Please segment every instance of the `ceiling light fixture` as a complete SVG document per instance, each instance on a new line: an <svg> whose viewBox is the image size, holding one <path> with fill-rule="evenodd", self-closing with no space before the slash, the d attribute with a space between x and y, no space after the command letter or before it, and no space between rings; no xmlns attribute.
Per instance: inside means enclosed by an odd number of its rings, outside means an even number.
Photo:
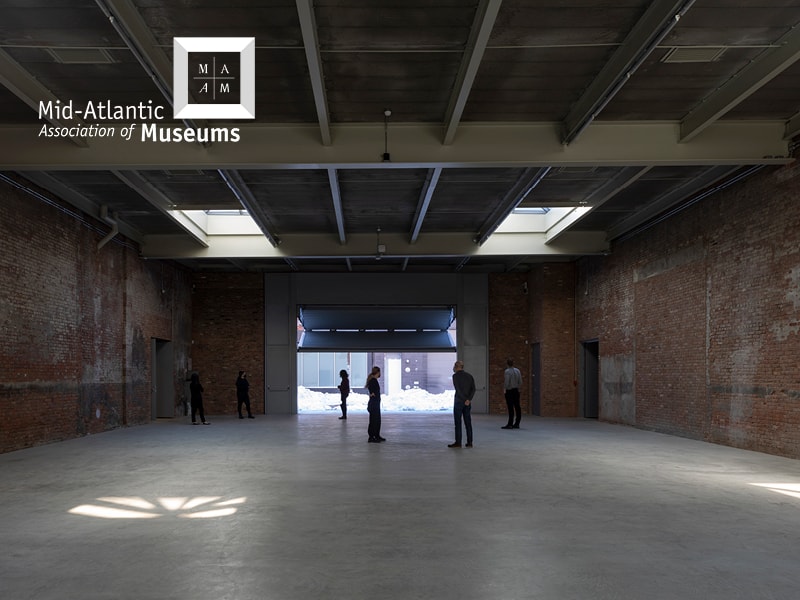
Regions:
<svg viewBox="0 0 800 600"><path fill-rule="evenodd" d="M383 115L384 113L384 129L385 145L384 152L382 158L383 162L391 162L390 154L388 150L388 118L392 115L392 111L388 109L385 109Z"/></svg>

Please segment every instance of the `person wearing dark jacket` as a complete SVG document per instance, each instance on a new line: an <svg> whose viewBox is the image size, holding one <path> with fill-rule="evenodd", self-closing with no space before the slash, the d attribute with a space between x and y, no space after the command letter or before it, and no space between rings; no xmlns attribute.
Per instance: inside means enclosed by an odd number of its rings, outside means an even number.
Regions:
<svg viewBox="0 0 800 600"><path fill-rule="evenodd" d="M238 418L243 419L242 410L242 405L245 405L248 413L248 418L252 419L255 418L251 413L251 409L249 395L249 383L246 377L246 372L240 370L236 381L237 403Z"/></svg>
<svg viewBox="0 0 800 600"><path fill-rule="evenodd" d="M379 367L374 366L369 375L365 386L369 392L369 398L367 408L369 414L368 439L368 443L379 443L387 440L380 436L381 422L380 404L381 400L380 393L380 385L378 381L381 371Z"/></svg>
<svg viewBox="0 0 800 600"><path fill-rule="evenodd" d="M464 370L464 365L462 361L458 360L454 365L453 384L455 389L454 404L455 442L447 446L451 448L462 448L462 428L461 424L463 420L467 436L466 447L469 448L473 447L473 432L471 420L471 402L475 394L476 390L475 384L473 376Z"/></svg>
<svg viewBox="0 0 800 600"><path fill-rule="evenodd" d="M342 382L338 386L339 391L340 389L341 405L342 416L338 419L343 420L347 419L347 404L346 402L350 392L349 376L346 370L342 369L339 374Z"/></svg>
<svg viewBox="0 0 800 600"><path fill-rule="evenodd" d="M205 420L202 394L204 389L199 380L199 375L196 373L192 373L190 381L191 420L193 425L197 424L196 419L196 415L198 412L202 423L206 425L210 424Z"/></svg>

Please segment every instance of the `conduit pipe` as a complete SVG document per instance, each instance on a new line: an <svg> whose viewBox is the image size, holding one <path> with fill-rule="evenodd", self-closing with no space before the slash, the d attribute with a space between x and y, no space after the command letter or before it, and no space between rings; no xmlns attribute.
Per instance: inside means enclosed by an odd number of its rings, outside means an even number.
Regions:
<svg viewBox="0 0 800 600"><path fill-rule="evenodd" d="M118 213L113 213L113 218L108 216L108 209L107 205L102 205L100 211L100 218L112 227L111 231L101 240L97 243L97 249L99 250L116 236L119 232L117 219Z"/></svg>

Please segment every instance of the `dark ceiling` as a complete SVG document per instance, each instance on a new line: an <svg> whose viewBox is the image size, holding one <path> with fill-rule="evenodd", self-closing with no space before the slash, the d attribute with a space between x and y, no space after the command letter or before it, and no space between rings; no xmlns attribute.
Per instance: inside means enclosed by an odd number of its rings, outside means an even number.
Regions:
<svg viewBox="0 0 800 600"><path fill-rule="evenodd" d="M0 167L4 176L69 202L139 244L143 256L172 259L196 270L478 272L524 270L534 263L608 252L614 241L633 234L659 218L765 166L788 163L800 123L800 4L795 0L560 0L233 1L203 0L0 0ZM173 62L175 38L254 38L254 119L173 119ZM259 226L254 235L230 238L180 211L246 209ZM163 117L73 119L41 108L91 105L163 107ZM238 130L238 141L218 139L206 144L138 138L147 124L178 133L194 128ZM545 216L506 217L519 208L550 208ZM91 124L116 128L104 138L75 128ZM70 134L56 138L42 133L44 126ZM124 125L136 126L130 140L123 137Z"/></svg>

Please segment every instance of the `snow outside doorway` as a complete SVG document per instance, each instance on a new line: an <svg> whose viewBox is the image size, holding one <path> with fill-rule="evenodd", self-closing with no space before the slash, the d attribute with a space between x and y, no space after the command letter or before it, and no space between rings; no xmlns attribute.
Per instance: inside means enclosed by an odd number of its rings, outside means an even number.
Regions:
<svg viewBox="0 0 800 600"><path fill-rule="evenodd" d="M336 386L340 380L338 374L342 367L350 373L351 393L347 400L348 413L366 413L368 395L365 388L366 376L372 365L380 366L382 373L380 380L382 393L381 408L383 412L440 412L451 411L453 405L452 366L456 358L456 352L406 353L373 352L369 353L302 353L298 355L298 414L340 413L340 394Z"/></svg>

